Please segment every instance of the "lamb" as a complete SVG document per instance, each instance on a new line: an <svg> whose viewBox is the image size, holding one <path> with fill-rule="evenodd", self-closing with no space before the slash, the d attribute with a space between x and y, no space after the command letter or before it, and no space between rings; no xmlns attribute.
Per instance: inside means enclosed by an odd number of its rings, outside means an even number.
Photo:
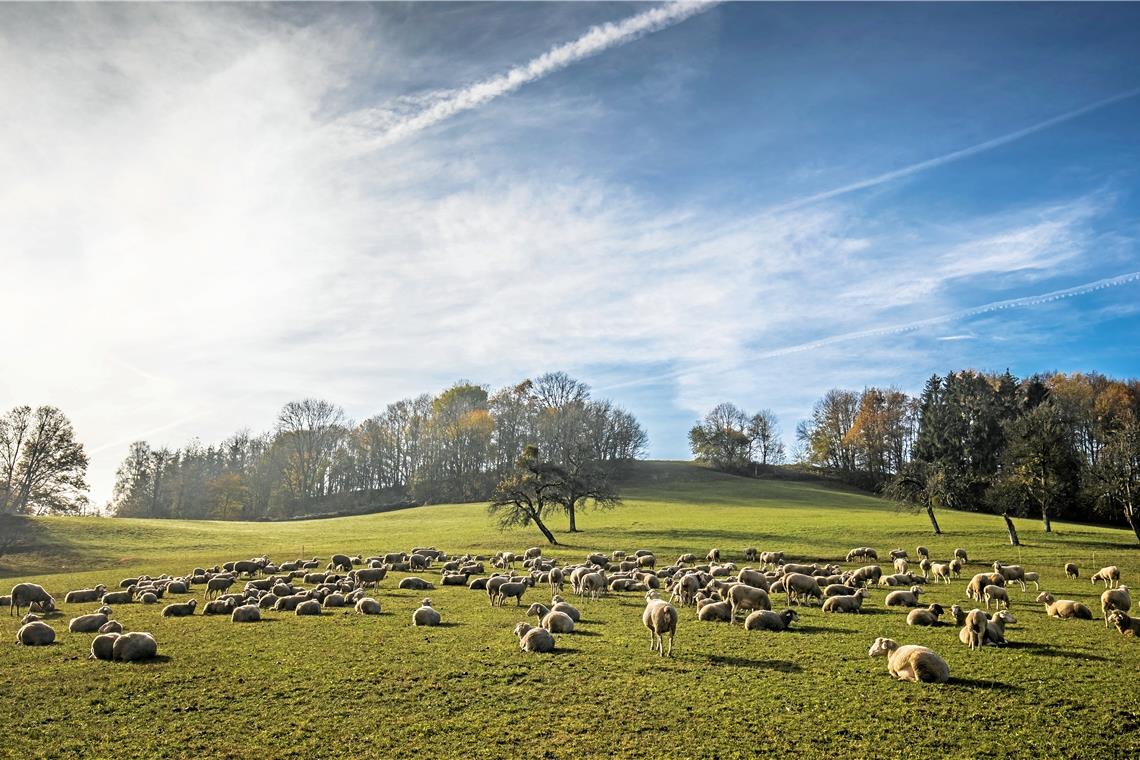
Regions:
<svg viewBox="0 0 1140 760"><path fill-rule="evenodd" d="M69 604L88 603L98 601L107 591L106 585L98 584L94 588L69 591L65 596L65 603Z"/></svg>
<svg viewBox="0 0 1140 760"><path fill-rule="evenodd" d="M731 605L730 624L735 622L737 610L755 610L759 609L771 610L771 604L768 594L765 590L738 583L728 590L726 601Z"/></svg>
<svg viewBox="0 0 1140 760"><path fill-rule="evenodd" d="M100 613L94 613L77 617L70 620L68 630L72 633L89 633L96 632L109 621L107 615Z"/></svg>
<svg viewBox="0 0 1140 760"><path fill-rule="evenodd" d="M139 661L154 658L157 654L158 645L151 633L141 632L132 632L118 636L114 641L112 647L113 659L119 661Z"/></svg>
<svg viewBox="0 0 1140 760"><path fill-rule="evenodd" d="M580 613L576 608L565 602L563 598L559 595L552 596L552 603L551 610L562 612L570 617L576 623L580 622L581 617Z"/></svg>
<svg viewBox="0 0 1140 760"><path fill-rule="evenodd" d="M94 638L91 645L89 659L95 659L109 661L113 659L113 647L114 643L119 637L120 633L105 633Z"/></svg>
<svg viewBox="0 0 1140 760"><path fill-rule="evenodd" d="M1036 601L1045 605L1047 615L1059 619L1079 619L1092 620L1093 616L1089 608L1085 604L1071 600L1056 600L1052 593L1044 592L1037 597Z"/></svg>
<svg viewBox="0 0 1140 760"><path fill-rule="evenodd" d="M376 599L369 597L364 597L357 601L354 608L357 613L363 615L377 615L381 614L381 605Z"/></svg>
<svg viewBox="0 0 1140 760"><path fill-rule="evenodd" d="M441 615L432 606L432 602L430 598L424 598L421 602L421 607L413 612L412 620L413 626L438 626L441 622Z"/></svg>
<svg viewBox="0 0 1140 760"><path fill-rule="evenodd" d="M860 588L852 595L847 595L833 596L828 598L823 602L822 609L823 612L847 613L856 613L860 612L863 600L870 595L866 588Z"/></svg>
<svg viewBox="0 0 1140 760"><path fill-rule="evenodd" d="M951 566L949 563L933 563L931 566L931 573L934 579L943 583L950 584Z"/></svg>
<svg viewBox="0 0 1140 760"><path fill-rule="evenodd" d="M643 623L650 633L650 650L656 650L662 656L671 656L679 615L677 610L670 602L660 599L656 591L649 591L646 595L646 605L642 617ZM664 635L668 635L670 640L667 653L664 644Z"/></svg>
<svg viewBox="0 0 1140 760"><path fill-rule="evenodd" d="M792 622L799 618L798 613L790 609L786 609L779 613L767 610L758 610L748 615L745 621L745 629L750 631L759 630L774 631L778 632L788 630Z"/></svg>
<svg viewBox="0 0 1140 760"><path fill-rule="evenodd" d="M235 607L231 616L231 622L236 623L244 623L261 622L260 608L254 604L249 604Z"/></svg>
<svg viewBox="0 0 1140 760"><path fill-rule="evenodd" d="M542 604L534 603L528 608L527 615L534 615L539 618L540 626L553 633L572 633L574 629L574 621L569 615L560 611L551 611Z"/></svg>
<svg viewBox="0 0 1140 760"><path fill-rule="evenodd" d="M56 634L53 628L49 625L41 621L34 621L22 625L17 632L16 640L19 644L27 646L43 646L52 644L55 640ZM15 599L15 592L12 597Z"/></svg>
<svg viewBox="0 0 1140 760"><path fill-rule="evenodd" d="M1067 578L1071 579L1075 579L1079 578L1079 571L1078 566L1074 563L1066 563L1064 566L1064 570Z"/></svg>
<svg viewBox="0 0 1140 760"><path fill-rule="evenodd" d="M502 607L506 598L516 597L516 606L521 606L521 599L527 588L533 585L533 580L527 577L517 581L509 581L500 585L495 600L496 606Z"/></svg>
<svg viewBox="0 0 1140 760"><path fill-rule="evenodd" d="M918 597L922 593L922 589L916 585L907 590L894 591L887 595L884 601L885 606L901 606L914 607L918 605Z"/></svg>
<svg viewBox="0 0 1140 760"><path fill-rule="evenodd" d="M943 606L935 603L924 609L914 609L908 615L906 621L908 625L917 626L933 626L938 624L938 620L944 612Z"/></svg>
<svg viewBox="0 0 1140 760"><path fill-rule="evenodd" d="M967 614L957 603L951 606L951 615L954 617L956 625L963 626L966 620Z"/></svg>
<svg viewBox="0 0 1140 760"><path fill-rule="evenodd" d="M1113 589L1106 589L1102 594L1100 598L1105 621L1105 626L1107 629L1109 622L1109 613L1116 610L1127 612L1131 609L1131 601L1128 587L1123 585Z"/></svg>
<svg viewBox="0 0 1140 760"><path fill-rule="evenodd" d="M298 616L320 616L322 612L321 602L316 599L311 599L298 603L294 612Z"/></svg>
<svg viewBox="0 0 1140 760"><path fill-rule="evenodd" d="M98 634L117 633L122 633L124 630L123 625L118 621L114 620L110 620L98 629Z"/></svg>
<svg viewBox="0 0 1140 760"><path fill-rule="evenodd" d="M869 650L869 657L884 656L888 657L888 671L893 678L906 681L937 683L946 683L949 679L949 667L945 660L928 648L916 645L901 646L893 640L885 638L877 638Z"/></svg>
<svg viewBox="0 0 1140 760"><path fill-rule="evenodd" d="M54 599L42 586L30 583L21 583L14 585L10 593L10 615L19 616L20 609L37 603L41 606L43 611L49 612L55 609Z"/></svg>
<svg viewBox="0 0 1140 760"><path fill-rule="evenodd" d="M993 585L988 585L983 588L983 593L986 609L990 609L990 604L992 600L996 607L1000 604L1004 604L1005 608L1009 609L1010 603L1007 591L1004 587Z"/></svg>
<svg viewBox="0 0 1140 760"><path fill-rule="evenodd" d="M1120 569L1116 566L1107 566L1100 570L1091 577L1091 581L1094 586L1099 581L1103 581L1106 588L1110 588L1119 584L1120 578ZM16 595L13 589L13 597Z"/></svg>
<svg viewBox="0 0 1140 760"><path fill-rule="evenodd" d="M784 576L785 592L787 603L790 604L794 593L798 601L809 596L822 601L823 594L815 577L798 573L791 573Z"/></svg>
<svg viewBox="0 0 1140 760"><path fill-rule="evenodd" d="M514 629L514 633L519 639L519 646L522 651L536 653L545 653L553 651L555 644L553 635L545 629L540 627L533 627L524 622L519 622Z"/></svg>
<svg viewBox="0 0 1140 760"><path fill-rule="evenodd" d="M398 585L398 589L418 590L431 590L435 588L433 584L418 577L412 576L403 578Z"/></svg>
<svg viewBox="0 0 1140 760"><path fill-rule="evenodd" d="M1022 591L1026 591L1025 572L1024 568L1018 565L1003 565L996 560L993 564L993 570L1003 576L1008 584L1014 582L1020 584Z"/></svg>
<svg viewBox="0 0 1140 760"><path fill-rule="evenodd" d="M677 579L673 586L672 595L671 599L679 599L683 606L691 606L695 601L695 595L700 589L700 579L696 574L688 573Z"/></svg>
<svg viewBox="0 0 1140 760"><path fill-rule="evenodd" d="M188 602L184 603L177 603L165 606L161 613L163 617L175 617L190 616L194 614L194 610L197 604L196 600L192 599Z"/></svg>
<svg viewBox="0 0 1140 760"><path fill-rule="evenodd" d="M995 585L1002 586L1006 585L1005 577L998 573L981 573L975 575L967 585L966 592L967 597L976 601L982 601L983 588L987 585Z"/></svg>
<svg viewBox="0 0 1140 760"><path fill-rule="evenodd" d="M731 605L727 602L721 601L718 602L708 601L705 603L698 602L698 620L705 622L730 622L732 613Z"/></svg>
<svg viewBox="0 0 1140 760"><path fill-rule="evenodd" d="M1125 612L1121 610L1114 610L1109 617L1110 621L1122 635L1140 637L1140 618L1131 617Z"/></svg>
<svg viewBox="0 0 1140 760"><path fill-rule="evenodd" d="M966 614L965 623L958 637L972 650L980 648L983 644L989 620L985 612L979 609L975 609Z"/></svg>

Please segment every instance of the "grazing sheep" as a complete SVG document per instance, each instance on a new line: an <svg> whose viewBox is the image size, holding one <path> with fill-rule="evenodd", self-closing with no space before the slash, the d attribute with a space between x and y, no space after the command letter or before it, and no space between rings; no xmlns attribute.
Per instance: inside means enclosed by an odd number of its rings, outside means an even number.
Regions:
<svg viewBox="0 0 1140 760"><path fill-rule="evenodd" d="M928 578L933 564L932 560L928 557L922 557L919 564L924 579Z"/></svg>
<svg viewBox="0 0 1140 760"><path fill-rule="evenodd" d="M646 595L646 605L642 617L643 623L650 633L650 650L656 650L662 656L671 656L679 615L677 609L669 602L659 598L657 591L649 591ZM664 644L664 638L667 634L669 638L669 645L666 653Z"/></svg>
<svg viewBox="0 0 1140 760"><path fill-rule="evenodd" d="M113 660L131 662L152 659L157 655L158 646L156 641L150 633L144 632L133 632L119 635L114 641L112 646Z"/></svg>
<svg viewBox="0 0 1140 760"><path fill-rule="evenodd" d="M763 588L756 588L743 584L738 583L728 589L726 601L731 605L730 623L734 623L738 610L771 610L771 605L768 593Z"/></svg>
<svg viewBox="0 0 1140 760"><path fill-rule="evenodd" d="M707 554L705 558L706 562L712 563L715 562L719 562L720 560L721 553L719 548L712 548Z"/></svg>
<svg viewBox="0 0 1140 760"><path fill-rule="evenodd" d="M996 560L993 564L994 571L1004 577L1006 581L1006 586L1010 583L1018 583L1021 587L1023 592L1027 590L1026 585L1025 572L1024 568L1018 565L1004 565Z"/></svg>
<svg viewBox="0 0 1140 760"><path fill-rule="evenodd" d="M1140 618L1135 618L1130 616L1125 612L1121 610L1114 610L1109 617L1110 621L1122 635L1140 637Z"/></svg>
<svg viewBox="0 0 1140 760"><path fill-rule="evenodd" d="M967 597L976 601L982 601L983 590L986 585L993 585L1004 586L1006 583L1004 576L998 573L980 573L973 576L967 585L966 592Z"/></svg>
<svg viewBox="0 0 1140 760"><path fill-rule="evenodd" d="M228 590L235 583L235 577L223 575L212 578L208 580L205 596L206 598L215 597Z"/></svg>
<svg viewBox="0 0 1140 760"><path fill-rule="evenodd" d="M1074 563L1066 563L1064 566L1064 570L1067 577L1071 579L1075 579L1079 578L1079 571L1078 566Z"/></svg>
<svg viewBox="0 0 1140 760"><path fill-rule="evenodd" d="M703 605L698 601L698 620L705 622L730 622L732 613L731 605L727 602L722 601L718 602L709 601Z"/></svg>
<svg viewBox="0 0 1140 760"><path fill-rule="evenodd" d="M794 572L783 576L786 600L790 606L794 594L798 602L807 596L822 601L823 593L819 587L817 579L812 576Z"/></svg>
<svg viewBox="0 0 1140 760"><path fill-rule="evenodd" d="M745 629L750 631L755 630L762 630L778 632L788 630L792 622L799 618L798 612L790 609L786 609L779 613L768 610L757 610L748 615L745 621Z"/></svg>
<svg viewBox="0 0 1140 760"><path fill-rule="evenodd" d="M66 604L81 603L88 603L98 601L107 591L106 585L98 584L94 588L88 589L75 590L67 592L64 600Z"/></svg>
<svg viewBox="0 0 1140 760"><path fill-rule="evenodd" d="M877 565L868 565L855 570L848 579L848 583L855 586L862 585L869 583L878 583L882 576L882 569Z"/></svg>
<svg viewBox="0 0 1140 760"><path fill-rule="evenodd" d="M114 620L110 620L98 629L98 633L102 634L113 633L122 633L124 629L123 625L118 621Z"/></svg>
<svg viewBox="0 0 1140 760"><path fill-rule="evenodd" d="M1100 570L1091 577L1091 581L1094 586L1099 581L1103 581L1106 588L1110 588L1119 584L1120 578L1120 569L1116 566L1107 566ZM13 589L13 597L16 592Z"/></svg>
<svg viewBox="0 0 1140 760"><path fill-rule="evenodd" d="M945 660L926 647L915 645L901 646L893 640L884 638L877 638L868 652L870 657L883 656L888 657L888 671L894 679L917 682L944 683L949 680L949 667Z"/></svg>
<svg viewBox="0 0 1140 760"><path fill-rule="evenodd" d="M366 568L354 570L348 574L348 578L359 588L375 587L380 581L385 579L388 569L384 567L377 568Z"/></svg>
<svg viewBox="0 0 1140 760"><path fill-rule="evenodd" d="M99 613L94 613L73 618L70 620L68 628L70 633L88 633L97 632L104 625L108 622L108 618L105 614Z"/></svg>
<svg viewBox="0 0 1140 760"><path fill-rule="evenodd" d="M1131 601L1128 587L1123 585L1113 589L1106 589L1102 594L1100 598L1105 621L1105 626L1107 629L1109 622L1109 613L1116 610L1127 612L1131 609Z"/></svg>
<svg viewBox="0 0 1140 760"><path fill-rule="evenodd" d="M956 557L950 561L948 565L951 573L954 578L960 578L962 568L964 564L962 560Z"/></svg>
<svg viewBox="0 0 1140 760"><path fill-rule="evenodd" d="M671 601L677 598L683 606L690 606L695 603L695 596L700 587L700 577L693 573L687 573L680 578L673 584Z"/></svg>
<svg viewBox="0 0 1140 760"><path fill-rule="evenodd" d="M918 605L918 597L922 593L922 589L916 585L907 590L894 591L887 595L884 601L885 606L901 606L914 607Z"/></svg>
<svg viewBox="0 0 1140 760"><path fill-rule="evenodd" d="M175 617L190 616L194 614L194 610L197 604L196 600L192 599L188 602L171 604L164 607L161 613L163 617Z"/></svg>
<svg viewBox="0 0 1140 760"><path fill-rule="evenodd" d="M89 659L95 659L109 661L113 659L113 646L115 641L119 638L120 634L116 632L109 632L95 637L91 645Z"/></svg>
<svg viewBox="0 0 1140 760"><path fill-rule="evenodd" d="M935 580L946 584L950 584L951 566L949 563L933 563L931 566L931 574Z"/></svg>
<svg viewBox="0 0 1140 760"><path fill-rule="evenodd" d="M342 570L345 572L350 572L353 568L351 559L348 555L340 554L333 554L327 567L330 570Z"/></svg>
<svg viewBox="0 0 1140 760"><path fill-rule="evenodd" d="M355 610L358 614L367 615L377 615L381 614L381 605L376 599L369 597L365 597L358 600L355 604Z"/></svg>
<svg viewBox="0 0 1140 760"><path fill-rule="evenodd" d="M867 547L856 547L849 551L846 556L846 562L851 562L857 558L864 558L877 559L877 553L873 548Z"/></svg>
<svg viewBox="0 0 1140 760"><path fill-rule="evenodd" d="M10 615L19 616L20 608L29 607L33 604L41 605L42 611L49 612L55 609L54 600L41 585L29 583L22 583L14 585L10 593Z"/></svg>
<svg viewBox="0 0 1140 760"><path fill-rule="evenodd" d="M746 547L743 554L746 561L751 562L755 562L757 559L759 553L757 548L753 547Z"/></svg>
<svg viewBox="0 0 1140 760"><path fill-rule="evenodd" d="M906 551L900 548L894 549L889 552L889 555L892 560L901 559L908 559L908 555Z"/></svg>
<svg viewBox="0 0 1140 760"><path fill-rule="evenodd" d="M584 596L594 599L602 598L608 586L608 582L604 571L586 573L579 578L579 593Z"/></svg>
<svg viewBox="0 0 1140 760"><path fill-rule="evenodd" d="M914 609L908 615L906 621L908 625L917 626L934 626L938 624L939 619L944 612L943 606L935 603L924 609Z"/></svg>
<svg viewBox="0 0 1140 760"><path fill-rule="evenodd" d="M414 626L438 626L441 621L441 615L432 606L432 602L430 598L424 598L421 602L421 607L414 611L412 618L412 622Z"/></svg>
<svg viewBox="0 0 1140 760"><path fill-rule="evenodd" d="M320 601L312 599L298 603L295 609L296 616L318 616L322 614L322 609Z"/></svg>
<svg viewBox="0 0 1140 760"><path fill-rule="evenodd" d="M558 595L553 595L551 610L562 612L567 615L576 623L580 622L581 617L580 613L576 608L565 602L563 598Z"/></svg>
<svg viewBox="0 0 1140 760"><path fill-rule="evenodd" d="M1045 605L1047 615L1059 619L1079 619L1092 620L1093 616L1089 608L1085 604L1071 600L1056 600L1052 593L1044 592L1037 597L1036 601Z"/></svg>
<svg viewBox="0 0 1140 760"><path fill-rule="evenodd" d="M759 560L763 566L775 568L783 562L785 552L781 551L774 552L770 551L762 551L760 554Z"/></svg>
<svg viewBox="0 0 1140 760"><path fill-rule="evenodd" d="M514 633L519 639L519 646L522 651L536 653L549 653L555 648L555 641L553 635L545 629L540 627L533 627L524 622L519 622L514 629Z"/></svg>
<svg viewBox="0 0 1140 760"><path fill-rule="evenodd" d="M427 581L417 577L412 576L402 579L398 585L398 589L417 590L432 590L435 588L433 584Z"/></svg>
<svg viewBox="0 0 1140 760"><path fill-rule="evenodd" d="M921 558L925 559L929 559L929 551L927 547L923 546L917 546L916 549L916 554Z"/></svg>
<svg viewBox="0 0 1140 760"><path fill-rule="evenodd" d="M35 621L24 624L17 632L16 639L18 643L27 646L42 646L52 644L55 640L56 634L53 628L46 623L39 621Z"/></svg>
<svg viewBox="0 0 1140 760"><path fill-rule="evenodd" d="M959 560L963 563L967 563L969 561L967 551L963 548L956 548L953 552L954 558Z"/></svg>
<svg viewBox="0 0 1140 760"><path fill-rule="evenodd" d="M863 600L869 596L869 591L865 588L861 588L851 595L842 595L829 597L823 602L822 609L823 612L845 613L859 613Z"/></svg>
<svg viewBox="0 0 1140 760"><path fill-rule="evenodd" d="M259 606L252 604L235 607L231 615L231 622L236 623L245 623L260 622L261 616Z"/></svg>
<svg viewBox="0 0 1140 760"><path fill-rule="evenodd" d="M983 590L983 596L985 603L986 609L989 610L991 601L993 601L996 608L999 604L1003 604L1007 609L1010 605L1009 597L1005 587L993 585L986 585Z"/></svg>

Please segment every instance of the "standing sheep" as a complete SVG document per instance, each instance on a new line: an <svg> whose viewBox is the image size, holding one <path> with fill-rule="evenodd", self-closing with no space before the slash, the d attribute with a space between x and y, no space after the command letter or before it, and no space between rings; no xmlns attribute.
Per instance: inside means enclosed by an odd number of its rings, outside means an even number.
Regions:
<svg viewBox="0 0 1140 760"><path fill-rule="evenodd" d="M1106 589L1102 594L1100 598L1105 621L1105 626L1107 629L1109 622L1109 613L1116 610L1127 612L1131 609L1131 602L1129 590L1127 586L1122 585L1114 589Z"/></svg>
<svg viewBox="0 0 1140 760"><path fill-rule="evenodd" d="M1075 579L1079 578L1079 571L1078 566L1074 563L1066 563L1064 566L1064 570L1067 578L1071 579Z"/></svg>
<svg viewBox="0 0 1140 760"><path fill-rule="evenodd" d="M1094 586L1099 581L1103 581L1106 588L1111 588L1119 584L1120 578L1120 569L1116 566L1107 566L1100 570L1091 577L1091 581ZM15 590L13 590L13 598L15 598Z"/></svg>
<svg viewBox="0 0 1140 760"><path fill-rule="evenodd" d="M969 561L967 551L963 548L955 548L953 554L954 558L959 560L963 563L967 563Z"/></svg>
<svg viewBox="0 0 1140 760"><path fill-rule="evenodd" d="M929 559L929 551L927 547L923 546L917 546L916 549L916 554L921 558L925 559Z"/></svg>
<svg viewBox="0 0 1140 760"><path fill-rule="evenodd" d="M960 640L967 644L971 650L979 649L983 644L989 620L985 612L980 609L973 609L966 616L964 625L960 632Z"/></svg>
<svg viewBox="0 0 1140 760"><path fill-rule="evenodd" d="M901 646L893 640L885 638L877 638L868 652L870 657L883 656L888 657L888 671L894 679L917 682L944 683L949 680L949 667L945 660L928 648L916 645Z"/></svg>
<svg viewBox="0 0 1140 760"><path fill-rule="evenodd" d="M993 585L988 585L983 588L983 594L986 608L988 611L992 600L996 609L1001 603L1008 609L1010 605L1009 597L1005 587Z"/></svg>
<svg viewBox="0 0 1140 760"><path fill-rule="evenodd" d="M730 625L735 622L737 610L771 610L771 605L768 593L764 589L752 587L739 582L728 589L726 601L731 605Z"/></svg>
<svg viewBox="0 0 1140 760"><path fill-rule="evenodd" d="M650 633L650 650L656 650L662 656L671 656L679 615L677 609L670 603L659 598L657 592L651 591L646 594L646 605L642 617L643 623ZM667 653L664 646L664 635L669 636L669 644Z"/></svg>
<svg viewBox="0 0 1140 760"><path fill-rule="evenodd" d="M21 608L30 606L34 603L41 605L42 611L49 612L55 610L54 600L41 585L29 583L22 583L14 585L10 594L10 615L18 616Z"/></svg>

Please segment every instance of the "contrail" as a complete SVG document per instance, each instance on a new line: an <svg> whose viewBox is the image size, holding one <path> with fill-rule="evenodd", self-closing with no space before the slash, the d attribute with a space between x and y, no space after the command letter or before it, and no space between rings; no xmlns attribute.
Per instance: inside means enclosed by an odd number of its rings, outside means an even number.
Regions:
<svg viewBox="0 0 1140 760"><path fill-rule="evenodd" d="M771 350L751 355L749 359L727 366L713 362L688 367L670 372L609 385L598 390L607 390L628 387L677 378L693 372L708 369L738 369L763 360L809 351L848 341L914 332L933 325L956 321L1003 310L1024 308L1076 297L1100 290L1122 286L1140 281L1140 270L1067 288L1036 295L1004 300L911 322L839 334L817 340Z"/></svg>
<svg viewBox="0 0 1140 760"><path fill-rule="evenodd" d="M391 124L376 138L372 147L382 147L428 128L457 114L477 107L579 61L646 35L675 25L716 5L717 1L699 0L694 2L671 2L615 23L611 22L592 27L576 40L557 46L524 64L513 68L503 74L481 81L448 95L440 101L420 112Z"/></svg>
<svg viewBox="0 0 1140 760"><path fill-rule="evenodd" d="M933 158L836 188L785 202L765 209L765 213L776 213L795 209L814 203L900 179L996 148L1118 102L1140 95L1140 88L1134 88L1070 111L1061 114L1024 128Z"/></svg>

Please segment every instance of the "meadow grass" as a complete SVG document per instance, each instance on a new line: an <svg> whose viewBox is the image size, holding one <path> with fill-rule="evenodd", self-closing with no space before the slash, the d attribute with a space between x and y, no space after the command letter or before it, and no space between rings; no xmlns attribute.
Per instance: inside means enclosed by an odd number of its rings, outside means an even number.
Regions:
<svg viewBox="0 0 1140 760"><path fill-rule="evenodd" d="M316 619L269 612L262 624L238 626L221 617L160 618L161 606L123 605L114 614L129 630L150 630L159 641L160 659L145 665L87 661L91 636L66 633L66 620L97 605L68 605L52 621L60 636L51 648L15 646L16 620L0 613L0 757L408 757L421 752L437 757L748 757L779 750L803 757L920 757L967 753L1003 757L1131 757L1140 752L1140 642L1105 630L1103 622L1047 619L1031 592L1010 591L1018 623L1006 629L1011 646L972 653L959 643L954 625L923 629L905 626L905 611L883 608L883 591L875 590L860 615L825 615L816 607L804 608L792 632L746 632L741 625L697 623L693 609L683 609L673 659L652 656L641 620L641 594L615 594L594 602L566 596L584 612L578 634L559 636L555 655L522 654L511 630L525 610L489 607L485 593L450 586L429 592L445 623L436 629L413 629L409 617L425 593L397 590L395 573L374 593L385 613L375 618L332 609ZM840 561L852 546L873 545L883 558L890 548L924 545L940 560L962 545L971 555L963 578L948 586L930 586L922 602L963 603L967 577L997 559L1040 571L1042 588L1100 610L1099 591L1087 577L1104 564L1120 565L1126 583L1140 578L1140 552L1126 531L1061 523L1047 536L1036 522L1018 521L1023 547L1009 546L999 517L942 511L943 536L934 537L925 516L901 512L879 499L820 483L735 478L681 463L639 464L624 486L625 504L614 511L583 513L580 534L567 534L564 519L552 521L561 546L542 548L569 563L594 550L652 548L663 561L716 546L740 565L743 548L782 549L793 559ZM266 553L279 560L337 552L372 554L430 544L454 554L540 546L538 531L499 532L479 504L423 507L371 516L282 524L59 518L37 520L39 550L4 560L5 584L37 581L62 600L65 591L143 573L187 573L190 568ZM942 687L895 682L866 650L877 635L930 646L949 662L953 681ZM1061 568L1067 560L1081 565L1082 579L1067 580ZM546 589L529 589L523 602L550 601Z"/></svg>

